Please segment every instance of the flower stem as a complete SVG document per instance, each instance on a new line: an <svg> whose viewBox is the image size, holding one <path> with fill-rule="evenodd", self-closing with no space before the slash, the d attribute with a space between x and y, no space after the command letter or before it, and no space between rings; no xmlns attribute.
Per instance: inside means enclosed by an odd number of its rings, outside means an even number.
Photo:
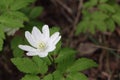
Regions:
<svg viewBox="0 0 120 80"><path fill-rule="evenodd" d="M53 63L54 62L51 56L49 54L48 57L51 63Z"/></svg>

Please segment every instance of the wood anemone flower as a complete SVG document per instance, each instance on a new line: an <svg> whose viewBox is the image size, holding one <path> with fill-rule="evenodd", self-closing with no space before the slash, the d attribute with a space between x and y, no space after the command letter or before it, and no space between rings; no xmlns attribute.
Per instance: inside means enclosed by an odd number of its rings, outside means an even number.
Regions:
<svg viewBox="0 0 120 80"><path fill-rule="evenodd" d="M59 41L61 38L61 37L59 32L56 32L50 36L50 33L48 25L44 25L42 28L42 32L36 27L34 26L31 33L28 31L25 32L25 36L27 40L30 44L32 46L26 45L18 45L19 48L25 51L27 51L27 53L25 53L29 56L33 56L38 55L40 57L45 57L49 54L48 53L53 51L54 49L55 51L56 45Z"/></svg>

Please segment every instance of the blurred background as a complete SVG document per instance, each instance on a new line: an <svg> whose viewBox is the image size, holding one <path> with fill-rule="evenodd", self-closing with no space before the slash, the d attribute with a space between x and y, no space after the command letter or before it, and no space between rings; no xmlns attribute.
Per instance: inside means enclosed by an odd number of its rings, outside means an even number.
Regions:
<svg viewBox="0 0 120 80"><path fill-rule="evenodd" d="M59 28L62 36L62 46L68 46L78 51L76 57L78 58L83 57L87 57L92 59L96 61L99 65L97 68L93 68L89 70L84 71L84 72L89 78L89 80L120 80L120 0L25 0L27 1L21 0L0 0L0 51L0 80L19 80L24 74L18 71L15 66L11 63L10 58L11 60L12 57L19 56L13 53L17 52L22 53L19 49L13 46L14 44L15 39L19 39L19 37L16 38L16 36L24 36L23 32L27 30L31 30L31 28L35 25L41 28L43 24L48 24L51 28L55 26ZM19 40L17 41L20 42Z"/></svg>

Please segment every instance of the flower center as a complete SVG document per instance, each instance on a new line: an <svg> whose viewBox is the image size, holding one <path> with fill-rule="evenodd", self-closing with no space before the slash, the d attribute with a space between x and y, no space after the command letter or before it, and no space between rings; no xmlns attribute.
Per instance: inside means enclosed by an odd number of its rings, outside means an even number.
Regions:
<svg viewBox="0 0 120 80"><path fill-rule="evenodd" d="M44 51L46 48L47 47L45 43L44 42L40 42L38 45L38 49L41 51Z"/></svg>

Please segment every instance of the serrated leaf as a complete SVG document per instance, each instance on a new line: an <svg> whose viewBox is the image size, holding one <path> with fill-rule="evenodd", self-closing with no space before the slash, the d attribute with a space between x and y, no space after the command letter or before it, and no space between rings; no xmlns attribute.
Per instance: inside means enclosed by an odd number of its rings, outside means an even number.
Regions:
<svg viewBox="0 0 120 80"><path fill-rule="evenodd" d="M3 46L3 41L5 38L5 34L3 29L3 25L0 24L0 52L2 50Z"/></svg>
<svg viewBox="0 0 120 80"><path fill-rule="evenodd" d="M25 42L22 37L18 36L16 36L12 39L11 43L11 47L13 51L13 56L16 57L22 57L24 52L24 51L18 48L18 45L21 44L25 43Z"/></svg>
<svg viewBox="0 0 120 80"><path fill-rule="evenodd" d="M63 76L62 76L61 72L56 70L57 71L53 72L52 76L53 74L53 80L61 80Z"/></svg>
<svg viewBox="0 0 120 80"><path fill-rule="evenodd" d="M73 64L73 63L75 59L75 55L76 51L75 51L70 48L63 48L60 52L58 56L55 60L56 63L58 63L57 67L57 71L58 70L63 73L64 72L65 72L68 67Z"/></svg>
<svg viewBox="0 0 120 80"><path fill-rule="evenodd" d="M89 0L89 1L83 4L84 8L90 8L98 4L96 3L99 1L95 0Z"/></svg>
<svg viewBox="0 0 120 80"><path fill-rule="evenodd" d="M111 19L107 19L109 20L106 20L107 27L109 31L113 32L115 29L115 24L113 20Z"/></svg>
<svg viewBox="0 0 120 80"><path fill-rule="evenodd" d="M102 12L98 11L95 11L97 12L93 12L91 15L91 18L94 20L104 20L108 18L109 16L106 14Z"/></svg>
<svg viewBox="0 0 120 80"><path fill-rule="evenodd" d="M68 68L67 71L67 72L71 72L82 71L93 67L97 67L96 61L95 63L93 60L86 58L81 58L77 60L76 60L73 65Z"/></svg>
<svg viewBox="0 0 120 80"><path fill-rule="evenodd" d="M3 46L3 40L4 39L0 38L0 52L2 50Z"/></svg>
<svg viewBox="0 0 120 80"><path fill-rule="evenodd" d="M43 79L44 80L53 80L53 75L51 74L46 75Z"/></svg>
<svg viewBox="0 0 120 80"><path fill-rule="evenodd" d="M89 26L90 22L89 20L84 20L80 22L79 22L76 29L76 33L74 34L78 35L78 34L86 32Z"/></svg>
<svg viewBox="0 0 120 80"><path fill-rule="evenodd" d="M19 70L22 72L26 73L37 74L39 73L39 69L37 65L36 66L36 62L35 64L31 59L27 58L12 58L11 60L12 62L18 69Z"/></svg>
<svg viewBox="0 0 120 80"><path fill-rule="evenodd" d="M96 29L102 32L103 32L107 31L107 27L105 22L103 21L94 21L94 23L96 27Z"/></svg>
<svg viewBox="0 0 120 80"><path fill-rule="evenodd" d="M64 80L61 78L63 78L62 74L58 71L56 71L51 74L49 74L42 79L44 80Z"/></svg>
<svg viewBox="0 0 120 80"><path fill-rule="evenodd" d="M65 48L61 49L61 50L58 56L55 61L57 63L62 61L63 60L70 58L72 56L74 59L75 57L76 51L70 48Z"/></svg>
<svg viewBox="0 0 120 80"><path fill-rule="evenodd" d="M30 18L35 19L36 18L42 13L43 9L42 7L34 7L30 13L29 16Z"/></svg>
<svg viewBox="0 0 120 80"><path fill-rule="evenodd" d="M90 22L88 31L93 34L95 34L95 26L93 22L91 20Z"/></svg>
<svg viewBox="0 0 120 80"><path fill-rule="evenodd" d="M0 38L5 39L5 34L3 29L3 25L0 24Z"/></svg>
<svg viewBox="0 0 120 80"><path fill-rule="evenodd" d="M28 21L29 20L25 14L19 11L14 11L6 13L7 16L12 16L12 18L13 18L20 21Z"/></svg>
<svg viewBox="0 0 120 80"><path fill-rule="evenodd" d="M28 74L24 76L21 80L40 80L40 78L39 77L35 75L30 75Z"/></svg>
<svg viewBox="0 0 120 80"><path fill-rule="evenodd" d="M120 14L118 13L117 13L113 15L112 18L119 26L120 24Z"/></svg>
<svg viewBox="0 0 120 80"><path fill-rule="evenodd" d="M109 0L99 0L100 3L104 3L108 1Z"/></svg>
<svg viewBox="0 0 120 80"><path fill-rule="evenodd" d="M36 0L13 0L15 1L11 4L10 9L11 10L18 10L25 7L31 3L35 1Z"/></svg>
<svg viewBox="0 0 120 80"><path fill-rule="evenodd" d="M88 80L88 78L82 73L77 72L75 73L71 73L68 75L66 80Z"/></svg>
<svg viewBox="0 0 120 80"><path fill-rule="evenodd" d="M48 68L48 66L46 62L42 59L37 56L36 56L32 58L34 62L38 65L39 69L39 71L41 74L45 74L47 72Z"/></svg>
<svg viewBox="0 0 120 80"><path fill-rule="evenodd" d="M107 11L113 13L115 13L115 9L112 5L106 4L101 4L97 6L99 7L98 8L101 10L106 12Z"/></svg>
<svg viewBox="0 0 120 80"><path fill-rule="evenodd" d="M8 8L13 1L14 0L0 0L0 12L6 12L4 11L8 10Z"/></svg>
<svg viewBox="0 0 120 80"><path fill-rule="evenodd" d="M0 23L6 27L6 26L9 27L14 28L21 27L25 26L23 24L23 21L16 20L10 16L2 15L0 17Z"/></svg>

